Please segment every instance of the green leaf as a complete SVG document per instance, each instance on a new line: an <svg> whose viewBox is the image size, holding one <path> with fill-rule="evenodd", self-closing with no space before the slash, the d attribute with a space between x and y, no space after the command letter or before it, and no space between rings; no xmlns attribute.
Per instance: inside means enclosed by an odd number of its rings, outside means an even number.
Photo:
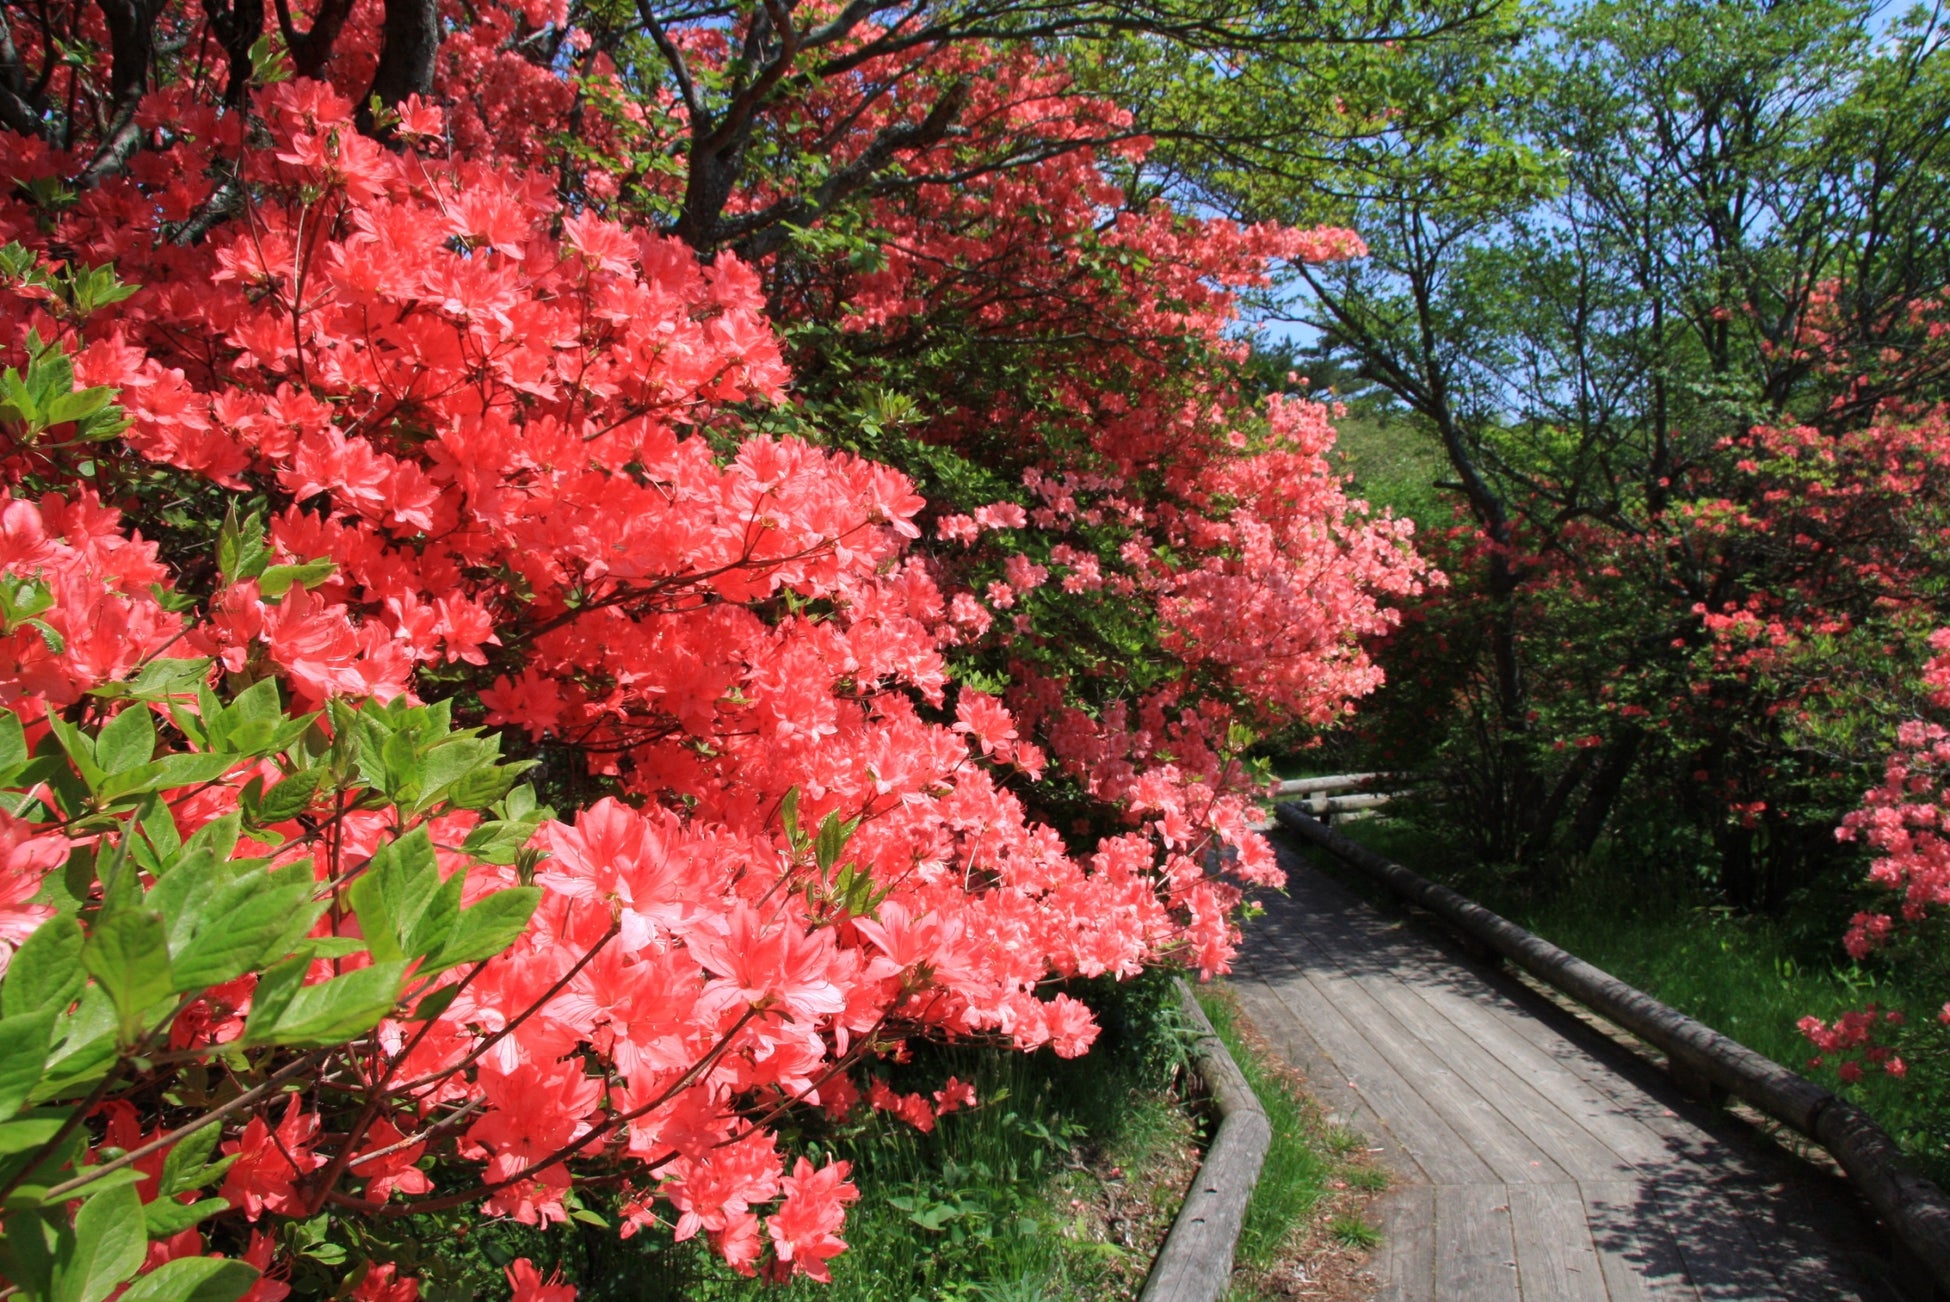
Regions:
<svg viewBox="0 0 1950 1302"><path fill-rule="evenodd" d="M442 987L421 999L412 1012L408 1020L417 1021L428 1021L436 1019L451 1005L461 988L459 982Z"/></svg>
<svg viewBox="0 0 1950 1302"><path fill-rule="evenodd" d="M255 1006L244 1035L245 1044L276 1044L300 1048L334 1046L367 1032L397 1005L407 964L397 961L378 964L293 991L273 1021L254 1027L259 1020Z"/></svg>
<svg viewBox="0 0 1950 1302"><path fill-rule="evenodd" d="M270 1043L271 1029L287 1009L301 987L311 961L308 955L298 955L275 964L260 975L252 995L252 1006L247 1018L242 1040L245 1044Z"/></svg>
<svg viewBox="0 0 1950 1302"><path fill-rule="evenodd" d="M147 1242L144 1217L138 1194L132 1185L120 1185L93 1196L75 1216L72 1250L56 1259L52 1293L54 1302L102 1302L117 1285L133 1276L143 1263Z"/></svg>
<svg viewBox="0 0 1950 1302"><path fill-rule="evenodd" d="M10 1018L43 1010L63 1012L87 982L82 960L84 937L78 921L70 914L58 914L38 926L13 956L0 989L0 1013Z"/></svg>
<svg viewBox="0 0 1950 1302"><path fill-rule="evenodd" d="M448 786L431 788L429 794L440 791L456 808L472 810L484 809L499 800L509 791L528 764L487 763L464 774Z"/></svg>
<svg viewBox="0 0 1950 1302"><path fill-rule="evenodd" d="M499 740L458 734L440 740L426 750L422 758L422 780L427 790L443 790L484 769L494 775L499 754ZM485 804L498 800L513 783L511 773L508 783Z"/></svg>
<svg viewBox="0 0 1950 1302"><path fill-rule="evenodd" d="M150 1238L167 1238L229 1208L229 1202L222 1198L207 1199L186 1203L159 1197L144 1206L146 1236Z"/></svg>
<svg viewBox="0 0 1950 1302"><path fill-rule="evenodd" d="M134 1283L121 1298L121 1302L237 1302L257 1281L257 1268L232 1257L177 1257L176 1261L167 1261Z"/></svg>
<svg viewBox="0 0 1950 1302"><path fill-rule="evenodd" d="M293 946L293 952L301 952L310 960L343 958L370 951L364 940L358 938L333 936L315 937L307 936Z"/></svg>
<svg viewBox="0 0 1950 1302"><path fill-rule="evenodd" d="M15 574L0 575L0 625L9 633L53 607L55 600L51 589L37 572L30 576Z"/></svg>
<svg viewBox="0 0 1950 1302"><path fill-rule="evenodd" d="M391 960L407 956L407 938L440 889L440 879L430 838L422 826L379 848L348 892L362 931L377 960Z"/></svg>
<svg viewBox="0 0 1950 1302"><path fill-rule="evenodd" d="M479 824L471 830L463 843L463 850L472 858L488 864L507 865L517 862L520 854L534 835L537 823L525 821L518 822L497 820Z"/></svg>
<svg viewBox="0 0 1950 1302"><path fill-rule="evenodd" d="M121 1302L233 1302L247 1293L260 1275L257 1269L240 1260L200 1256L175 1259L136 1280L122 1295Z"/></svg>
<svg viewBox="0 0 1950 1302"><path fill-rule="evenodd" d="M158 1196L165 1198L207 1186L227 1169L237 1155L232 1155L215 1164L206 1165L209 1155L214 1152L223 1127L213 1122L191 1132L175 1143L166 1153L157 1192Z"/></svg>
<svg viewBox="0 0 1950 1302"><path fill-rule="evenodd" d="M287 821L302 813L311 803L329 774L322 765L291 775L263 794L254 802L246 802L246 813L253 825L260 827Z"/></svg>
<svg viewBox="0 0 1950 1302"><path fill-rule="evenodd" d="M234 504L228 508L218 536L218 571L227 585L245 579L257 578L267 566L270 553L265 541L262 517L254 513L239 521Z"/></svg>
<svg viewBox="0 0 1950 1302"><path fill-rule="evenodd" d="M461 900L465 885L466 871L462 868L452 873L440 886L402 939L403 955L410 958L424 957L440 950L452 936L461 913Z"/></svg>
<svg viewBox="0 0 1950 1302"><path fill-rule="evenodd" d="M32 628L39 634L43 642L52 654L61 655L66 649L65 637L44 619L32 618L23 621L23 626Z"/></svg>
<svg viewBox="0 0 1950 1302"><path fill-rule="evenodd" d="M83 964L112 1001L119 1018L122 1044L133 1044L146 1028L142 1019L145 1011L174 992L166 928L161 913L145 908L124 908L99 916L82 952Z"/></svg>
<svg viewBox="0 0 1950 1302"><path fill-rule="evenodd" d="M224 861L230 859L241 836L241 819L234 811L207 823L192 835L186 846L186 852L207 854L214 861Z"/></svg>
<svg viewBox="0 0 1950 1302"><path fill-rule="evenodd" d="M28 1117L0 1123L0 1155L29 1152L45 1144L61 1131L66 1122L66 1114Z"/></svg>
<svg viewBox="0 0 1950 1302"><path fill-rule="evenodd" d="M46 1067L57 1010L43 1007L40 1011L0 1019L0 1122L13 1117L27 1101Z"/></svg>
<svg viewBox="0 0 1950 1302"><path fill-rule="evenodd" d="M194 691L207 677L211 662L209 658L154 659L143 665L133 678L104 684L90 690L90 695L107 699L129 699L148 702L159 702Z"/></svg>
<svg viewBox="0 0 1950 1302"><path fill-rule="evenodd" d="M330 559L319 559L299 564L271 565L264 569L258 579L260 592L267 598L281 599L295 585L309 589L317 586L332 575L337 567Z"/></svg>
<svg viewBox="0 0 1950 1302"><path fill-rule="evenodd" d="M179 787L196 785L216 779L246 759L245 755L220 752L216 753L176 753L106 777L91 786L104 801Z"/></svg>
<svg viewBox="0 0 1950 1302"><path fill-rule="evenodd" d="M171 917L172 965L175 992L185 993L231 980L285 954L276 951L296 916L307 915L314 920L325 905L312 905L313 875L310 863L297 863L268 874L252 868L205 894L183 900L183 917ZM164 888L159 886L151 896L152 902ZM181 874L175 874L164 885L173 884Z"/></svg>
<svg viewBox="0 0 1950 1302"><path fill-rule="evenodd" d="M100 729L95 743L96 761L107 774L116 775L148 763L154 752L157 735L149 708L139 704L125 708Z"/></svg>
<svg viewBox="0 0 1950 1302"><path fill-rule="evenodd" d="M420 754L412 733L401 731L387 737L380 747L381 769L379 785L382 792L400 804L410 806L414 804L421 788L423 768Z"/></svg>
<svg viewBox="0 0 1950 1302"><path fill-rule="evenodd" d="M541 898L541 890L535 887L514 887L491 894L463 912L446 944L428 958L429 968L443 968L487 959L505 950L525 929Z"/></svg>
<svg viewBox="0 0 1950 1302"><path fill-rule="evenodd" d="M85 986L73 1011L58 1019L54 1039L57 1047L50 1056L48 1067L33 1096L37 1101L62 1097L69 1091L99 1079L117 1059L118 1021L116 1010L108 995L97 984Z"/></svg>
<svg viewBox="0 0 1950 1302"><path fill-rule="evenodd" d="M0 786L12 785L28 761L30 753L25 740L23 728L19 717L11 711L0 711Z"/></svg>
<svg viewBox="0 0 1950 1302"><path fill-rule="evenodd" d="M814 846L815 861L822 873L828 872L838 860L851 836L858 826L858 820L841 821L837 813L829 813L820 824Z"/></svg>
<svg viewBox="0 0 1950 1302"><path fill-rule="evenodd" d="M781 801L781 817L788 841L795 855L803 854L808 844L808 838L798 817L799 788L795 785L788 788Z"/></svg>
<svg viewBox="0 0 1950 1302"><path fill-rule="evenodd" d="M140 858L146 868L158 878L168 874L182 848L182 840L172 812L167 804L157 797L146 802L138 812L137 822L142 834L139 841Z"/></svg>
<svg viewBox="0 0 1950 1302"><path fill-rule="evenodd" d="M96 790L104 775L97 762L94 739L55 713L50 712L45 718L50 730L91 792Z"/></svg>
<svg viewBox="0 0 1950 1302"><path fill-rule="evenodd" d="M29 1205L20 1202L17 1197L9 1199L9 1213L0 1224L0 1271L29 1298L38 1299L50 1295L55 1258L72 1239L72 1231L63 1215L58 1219L35 1210L20 1210Z"/></svg>

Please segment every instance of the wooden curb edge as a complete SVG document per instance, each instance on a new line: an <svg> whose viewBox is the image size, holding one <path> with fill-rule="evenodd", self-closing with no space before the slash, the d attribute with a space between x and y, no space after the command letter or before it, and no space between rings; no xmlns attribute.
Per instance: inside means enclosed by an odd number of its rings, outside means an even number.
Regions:
<svg viewBox="0 0 1950 1302"><path fill-rule="evenodd" d="M1263 1107L1183 978L1175 982L1186 1017L1197 1034L1189 1056L1212 1098L1221 1121L1147 1278L1138 1302L1216 1302L1229 1288L1235 1246L1272 1137L1270 1124Z"/></svg>
<svg viewBox="0 0 1950 1302"><path fill-rule="evenodd" d="M1908 1166L1893 1140L1865 1112L1835 1094L1559 948L1454 891L1426 879L1286 804L1275 808L1277 822L1444 920L1451 927L1667 1054L1673 1079L1690 1093L1725 1091L1827 1148L1882 1219L1895 1243L1898 1284L1916 1298L1950 1297L1950 1198Z"/></svg>

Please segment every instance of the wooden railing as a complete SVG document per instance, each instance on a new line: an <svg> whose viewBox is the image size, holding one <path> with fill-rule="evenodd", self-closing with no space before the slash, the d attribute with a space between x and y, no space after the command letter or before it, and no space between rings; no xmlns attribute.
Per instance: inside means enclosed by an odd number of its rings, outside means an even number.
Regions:
<svg viewBox="0 0 1950 1302"><path fill-rule="evenodd" d="M1229 1289L1237 1240L1271 1139L1271 1126L1262 1105L1183 979L1176 982L1182 1008L1195 1036L1190 1052L1191 1064L1204 1083L1220 1121L1198 1171L1149 1274L1137 1302L1217 1302Z"/></svg>
<svg viewBox="0 0 1950 1302"><path fill-rule="evenodd" d="M1450 889L1431 882L1325 825L1291 802L1276 806L1276 822L1441 919L1445 924L1666 1054L1674 1081L1694 1095L1722 1092L1740 1099L1826 1148L1875 1210L1895 1240L1898 1271L1908 1292L1950 1298L1950 1201L1937 1186L1914 1172L1891 1138L1865 1112L1827 1090L1546 941Z"/></svg>
<svg viewBox="0 0 1950 1302"><path fill-rule="evenodd" d="M1394 787L1402 784L1395 774L1373 772L1285 780L1278 785L1276 800L1301 803L1314 817L1325 820L1341 815L1378 808L1401 794Z"/></svg>

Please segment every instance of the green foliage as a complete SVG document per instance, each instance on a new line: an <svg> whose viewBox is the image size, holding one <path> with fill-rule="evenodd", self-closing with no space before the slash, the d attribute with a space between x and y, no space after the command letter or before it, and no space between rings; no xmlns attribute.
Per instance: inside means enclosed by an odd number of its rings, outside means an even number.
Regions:
<svg viewBox="0 0 1950 1302"><path fill-rule="evenodd" d="M0 1270L35 1298L99 1302L138 1270L150 1239L168 1237L229 1206L223 1199L171 1200L218 1181L236 1157L209 1161L221 1129L203 1109L219 1104L203 1066L220 1062L230 1080L266 1082L298 1052L351 1045L430 991L443 973L501 952L526 925L539 893L530 886L491 892L462 909L465 869L440 875L422 817L494 806L473 834L484 851L511 859L545 813L512 785L520 769L501 762L495 742L450 726L446 706L331 704L329 734L316 715L290 715L269 678L223 696L205 684L208 661L153 661L132 678L95 691L95 704L48 717L48 736L30 758L18 719L0 721L0 804L65 831L66 866L47 876L41 900L56 910L13 954L0 988ZM165 1151L156 1202L140 1204L132 1166L78 1166L89 1129L80 1123L111 1086L169 1091L184 1136ZM175 1015L214 986L258 974L242 1036L198 1051L165 1052ZM313 864L318 812L383 809L406 827L362 865L327 856L332 873L322 881ZM240 1262L194 1259L148 1274L126 1297L225 1302L247 1290L257 1272ZM188 796L264 764L281 775L267 789L260 773L238 791L238 807L182 835L178 812ZM334 900L347 902L363 928L363 941L310 935ZM254 843L296 852L275 858L237 854L247 829ZM321 981L312 970L320 958L338 969Z"/></svg>
<svg viewBox="0 0 1950 1302"><path fill-rule="evenodd" d="M1381 1234L1358 1213L1342 1213L1332 1217L1328 1231L1343 1246L1370 1251L1381 1243Z"/></svg>
<svg viewBox="0 0 1950 1302"><path fill-rule="evenodd" d="M0 428L19 444L39 443L51 431L70 428L69 438L78 442L103 442L120 433L129 423L114 402L115 390L104 386L76 389L72 360L65 351L30 331L25 346L28 361L24 371L10 367L0 370Z"/></svg>
<svg viewBox="0 0 1950 1302"><path fill-rule="evenodd" d="M1444 780L1451 828L1489 861L1547 866L1591 852L1622 802L1641 794L1715 844L1724 896L1745 908L1780 910L1797 888L1853 871L1828 831L1871 779L1912 696L1898 686L1945 607L1938 449L1905 461L1889 505L1838 519L1839 504L1867 491L1886 453L1848 440L1874 418L1921 412L1950 395L1944 352L1929 318L1950 267L1939 232L1950 213L1950 60L1940 16L1921 11L1879 27L1869 5L1833 0L1739 7L1696 0L1593 0L1552 10L1523 43L1405 54L1430 77L1476 84L1440 129L1404 124L1369 151L1371 183L1347 187L1341 212L1370 242L1367 261L1305 274L1301 304L1331 368L1384 391L1451 489L1431 499L1355 463L1422 524L1440 524L1452 500L1479 537L1437 558L1452 580L1388 651L1391 686L1371 703L1373 750L1352 764L1423 768ZM1728 646L1705 619L1752 604L1788 632L1792 648ZM1813 426L1837 459L1771 453L1748 435L1755 425ZM1902 577L1878 588L1873 576L1900 559Z"/></svg>
<svg viewBox="0 0 1950 1302"><path fill-rule="evenodd" d="M1454 498L1437 487L1449 472L1447 461L1413 422L1399 414L1378 413L1351 416L1337 422L1335 450L1344 472L1352 476L1351 494L1369 502L1372 507L1415 521L1419 537L1451 525L1454 512Z"/></svg>

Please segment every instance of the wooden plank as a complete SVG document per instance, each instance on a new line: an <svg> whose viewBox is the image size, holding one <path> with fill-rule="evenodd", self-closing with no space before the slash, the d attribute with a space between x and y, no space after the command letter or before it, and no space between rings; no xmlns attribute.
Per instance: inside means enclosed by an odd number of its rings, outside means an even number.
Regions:
<svg viewBox="0 0 1950 1302"><path fill-rule="evenodd" d="M1658 1299L1662 1302L1693 1302L1700 1296L1687 1275L1685 1264L1655 1195L1639 1183L1580 1182L1589 1232L1608 1291L1615 1302L1635 1302L1639 1299Z"/></svg>
<svg viewBox="0 0 1950 1302"><path fill-rule="evenodd" d="M1322 1003L1332 1005L1366 1044L1387 1073L1424 1101L1425 1108L1404 1119L1410 1130L1429 1114L1441 1122L1441 1128L1429 1128L1420 1136L1425 1147L1444 1144L1451 1135L1458 1137L1491 1173L1487 1180L1522 1179L1535 1170L1530 1163L1549 1163L1549 1155L1503 1118L1475 1089L1345 971L1324 965L1309 971L1305 980L1280 987L1289 997L1304 988L1314 990ZM1473 1173L1458 1180L1445 1176L1418 1150L1418 1158L1439 1183L1482 1183L1487 1178Z"/></svg>
<svg viewBox="0 0 1950 1302"><path fill-rule="evenodd" d="M1229 1285L1237 1239L1271 1139L1270 1123L1261 1103L1185 982L1176 983L1183 1014L1196 1035L1189 1054L1221 1121L1143 1286L1138 1302L1217 1302Z"/></svg>
<svg viewBox="0 0 1950 1302"><path fill-rule="evenodd" d="M1274 811L1282 826L1322 847L1404 897L1437 914L1459 931L1662 1050L1689 1074L1735 1096L1821 1144L1832 1153L1908 1254L1927 1267L1937 1289L1950 1293L1950 1196L1917 1174L1894 1141L1867 1113L1823 1088L1443 886L1431 882L1304 815L1295 804L1283 804Z"/></svg>
<svg viewBox="0 0 1950 1302"><path fill-rule="evenodd" d="M1758 1177L1761 1173L1740 1149L1715 1145L1710 1133L1726 1133L1722 1124L1710 1132L1687 1120L1695 1115L1719 1123L1678 1094L1662 1071L1507 974L1460 968L1493 993L1482 1017L1470 1023L1470 1031L1502 1042L1504 1051L1535 1074L1554 1073L1569 1111L1634 1166L1666 1168L1678 1164L1705 1180L1732 1175ZM1268 911L1329 911L1354 919L1369 930L1386 925L1378 912L1312 866L1288 844L1278 846L1290 883L1291 899L1268 903ZM1445 958L1423 937L1420 952L1402 940L1393 941L1389 962L1461 965ZM1528 1042L1537 1056L1524 1059L1512 1042Z"/></svg>
<svg viewBox="0 0 1950 1302"><path fill-rule="evenodd" d="M1876 1230L1866 1219L1848 1215L1856 1197L1841 1177L1824 1177L1819 1193L1806 1187L1813 1181L1777 1182L1764 1185L1742 1180L1721 1183L1716 1189L1740 1211L1755 1239L1767 1247L1770 1264L1781 1283L1781 1296L1792 1302L1861 1302L1869 1295L1853 1271L1836 1260L1836 1240L1852 1244L1863 1256L1876 1255Z"/></svg>
<svg viewBox="0 0 1950 1302"><path fill-rule="evenodd" d="M1737 1117L1702 1109L1679 1096L1664 1073L1597 1028L1509 976L1464 963L1301 862L1288 861L1291 897L1268 901L1268 915L1250 930L1238 977L1244 1009L1278 1047L1291 1046L1331 1098L1390 1150L1391 1164L1435 1181L1433 1192L1412 1184L1397 1191L1405 1228L1377 1261L1388 1296L1426 1297L1402 1291L1419 1274L1417 1207L1426 1192L1436 1227L1428 1239L1435 1296L1474 1299L1486 1288L1523 1289L1528 1299L1641 1298L1861 1298L1862 1292L1838 1236L1809 1198L1790 1211L1782 1175L1800 1164L1750 1135ZM1503 1278L1483 1266L1498 1204L1510 1263Z"/></svg>
<svg viewBox="0 0 1950 1302"><path fill-rule="evenodd" d="M1491 1098L1476 1070L1482 1063L1453 1042L1458 1037L1453 1025L1429 1015L1427 1007L1395 979L1326 969L1325 963L1312 980L1328 991L1399 1074L1410 1080L1456 1132L1464 1137L1501 1180L1569 1179L1546 1146ZM1351 990L1337 989L1343 981Z"/></svg>
<svg viewBox="0 0 1950 1302"><path fill-rule="evenodd" d="M1306 816L1289 804L1275 811L1284 826L1358 868L1403 897L1429 909L1465 935L1492 948L1547 983L1681 1059L1717 1084L1805 1133L1811 1133L1817 1117L1826 1118L1840 1106L1830 1092L1527 931L1452 890L1429 881ZM1946 1216L1945 1233L1950 1236L1950 1216Z"/></svg>
<svg viewBox="0 0 1950 1302"><path fill-rule="evenodd" d="M1503 1173L1512 1182L1553 1182L1581 1178L1616 1180L1635 1178L1635 1162L1594 1134L1584 1123L1588 1111L1571 1098L1569 1107L1540 1087L1563 1083L1561 1072L1538 1072L1535 1053L1526 1042L1502 1030L1501 1022L1518 1010L1484 1006L1471 995L1483 987L1474 973L1457 967L1445 972L1424 954L1395 965L1392 977L1358 976L1354 979L1410 1029L1512 1128L1533 1141L1548 1157L1532 1160L1530 1170ZM1656 1138L1643 1131L1620 1140L1633 1146L1635 1158L1656 1152ZM1517 1064L1506 1063L1496 1050L1515 1053ZM1323 929L1339 927L1339 918L1323 918ZM1599 1130L1618 1131L1598 1120Z"/></svg>
<svg viewBox="0 0 1950 1302"><path fill-rule="evenodd" d="M1502 1184L1480 1185L1438 1185L1435 1189L1435 1233L1439 1296L1446 1302L1514 1302L1521 1297L1506 1189Z"/></svg>
<svg viewBox="0 0 1950 1302"><path fill-rule="evenodd" d="M1430 1302L1437 1297L1435 1226L1435 1190L1429 1185L1415 1185L1392 1192L1381 1202L1383 1240L1374 1266L1379 1286L1377 1296L1382 1302Z"/></svg>
<svg viewBox="0 0 1950 1302"><path fill-rule="evenodd" d="M1284 1014L1308 1029L1337 1064L1342 1078L1382 1116L1402 1149L1431 1180L1453 1183L1493 1180L1491 1169L1431 1106L1416 1088L1390 1065L1336 1005L1305 979L1289 979L1265 983L1265 987Z"/></svg>
<svg viewBox="0 0 1950 1302"><path fill-rule="evenodd" d="M1363 1135L1379 1160L1399 1179L1427 1183L1428 1176L1363 1094L1345 1076L1342 1069L1299 1021L1279 1003L1271 988L1248 970L1239 971L1227 981L1246 1017L1275 1052L1305 1076L1307 1089L1325 1109L1330 1124L1350 1127Z"/></svg>
<svg viewBox="0 0 1950 1302"><path fill-rule="evenodd" d="M1532 1018L1511 1020L1504 1025L1512 1033L1530 1040L1595 1095L1608 1115L1635 1126L1650 1139L1650 1147L1631 1152L1636 1164L1643 1169L1661 1168L1700 1180L1762 1178L1763 1170L1754 1145L1733 1139L1739 1124L1682 1094L1662 1071L1533 993L1525 991L1542 1006ZM1613 1132L1621 1146L1628 1140L1625 1131Z"/></svg>
<svg viewBox="0 0 1950 1302"><path fill-rule="evenodd" d="M1368 772L1285 780L1278 785L1278 794L1282 796L1308 794L1316 792L1346 790L1359 788L1377 779L1389 777L1391 775L1377 772Z"/></svg>
<svg viewBox="0 0 1950 1302"><path fill-rule="evenodd" d="M1569 1179L1548 1151L1487 1097L1480 1082L1454 1067L1445 1052L1446 1041L1460 1038L1451 1024L1428 1016L1428 1006L1403 989L1396 963L1375 963L1375 952L1339 928L1331 917L1322 917L1320 926L1304 935L1284 934L1284 943L1295 950L1307 977L1353 1024L1396 1073L1411 1084L1455 1133L1462 1136L1501 1180Z"/></svg>
<svg viewBox="0 0 1950 1302"><path fill-rule="evenodd" d="M1781 1297L1784 1287L1769 1263L1774 1251L1757 1241L1737 1208L1715 1189L1690 1182L1657 1181L1646 1188L1663 1208L1689 1277L1705 1297Z"/></svg>
<svg viewBox="0 0 1950 1302"><path fill-rule="evenodd" d="M1575 1183L1513 1185L1508 1188L1511 1225L1520 1283L1525 1302L1606 1302L1609 1296L1588 1226L1582 1194Z"/></svg>

